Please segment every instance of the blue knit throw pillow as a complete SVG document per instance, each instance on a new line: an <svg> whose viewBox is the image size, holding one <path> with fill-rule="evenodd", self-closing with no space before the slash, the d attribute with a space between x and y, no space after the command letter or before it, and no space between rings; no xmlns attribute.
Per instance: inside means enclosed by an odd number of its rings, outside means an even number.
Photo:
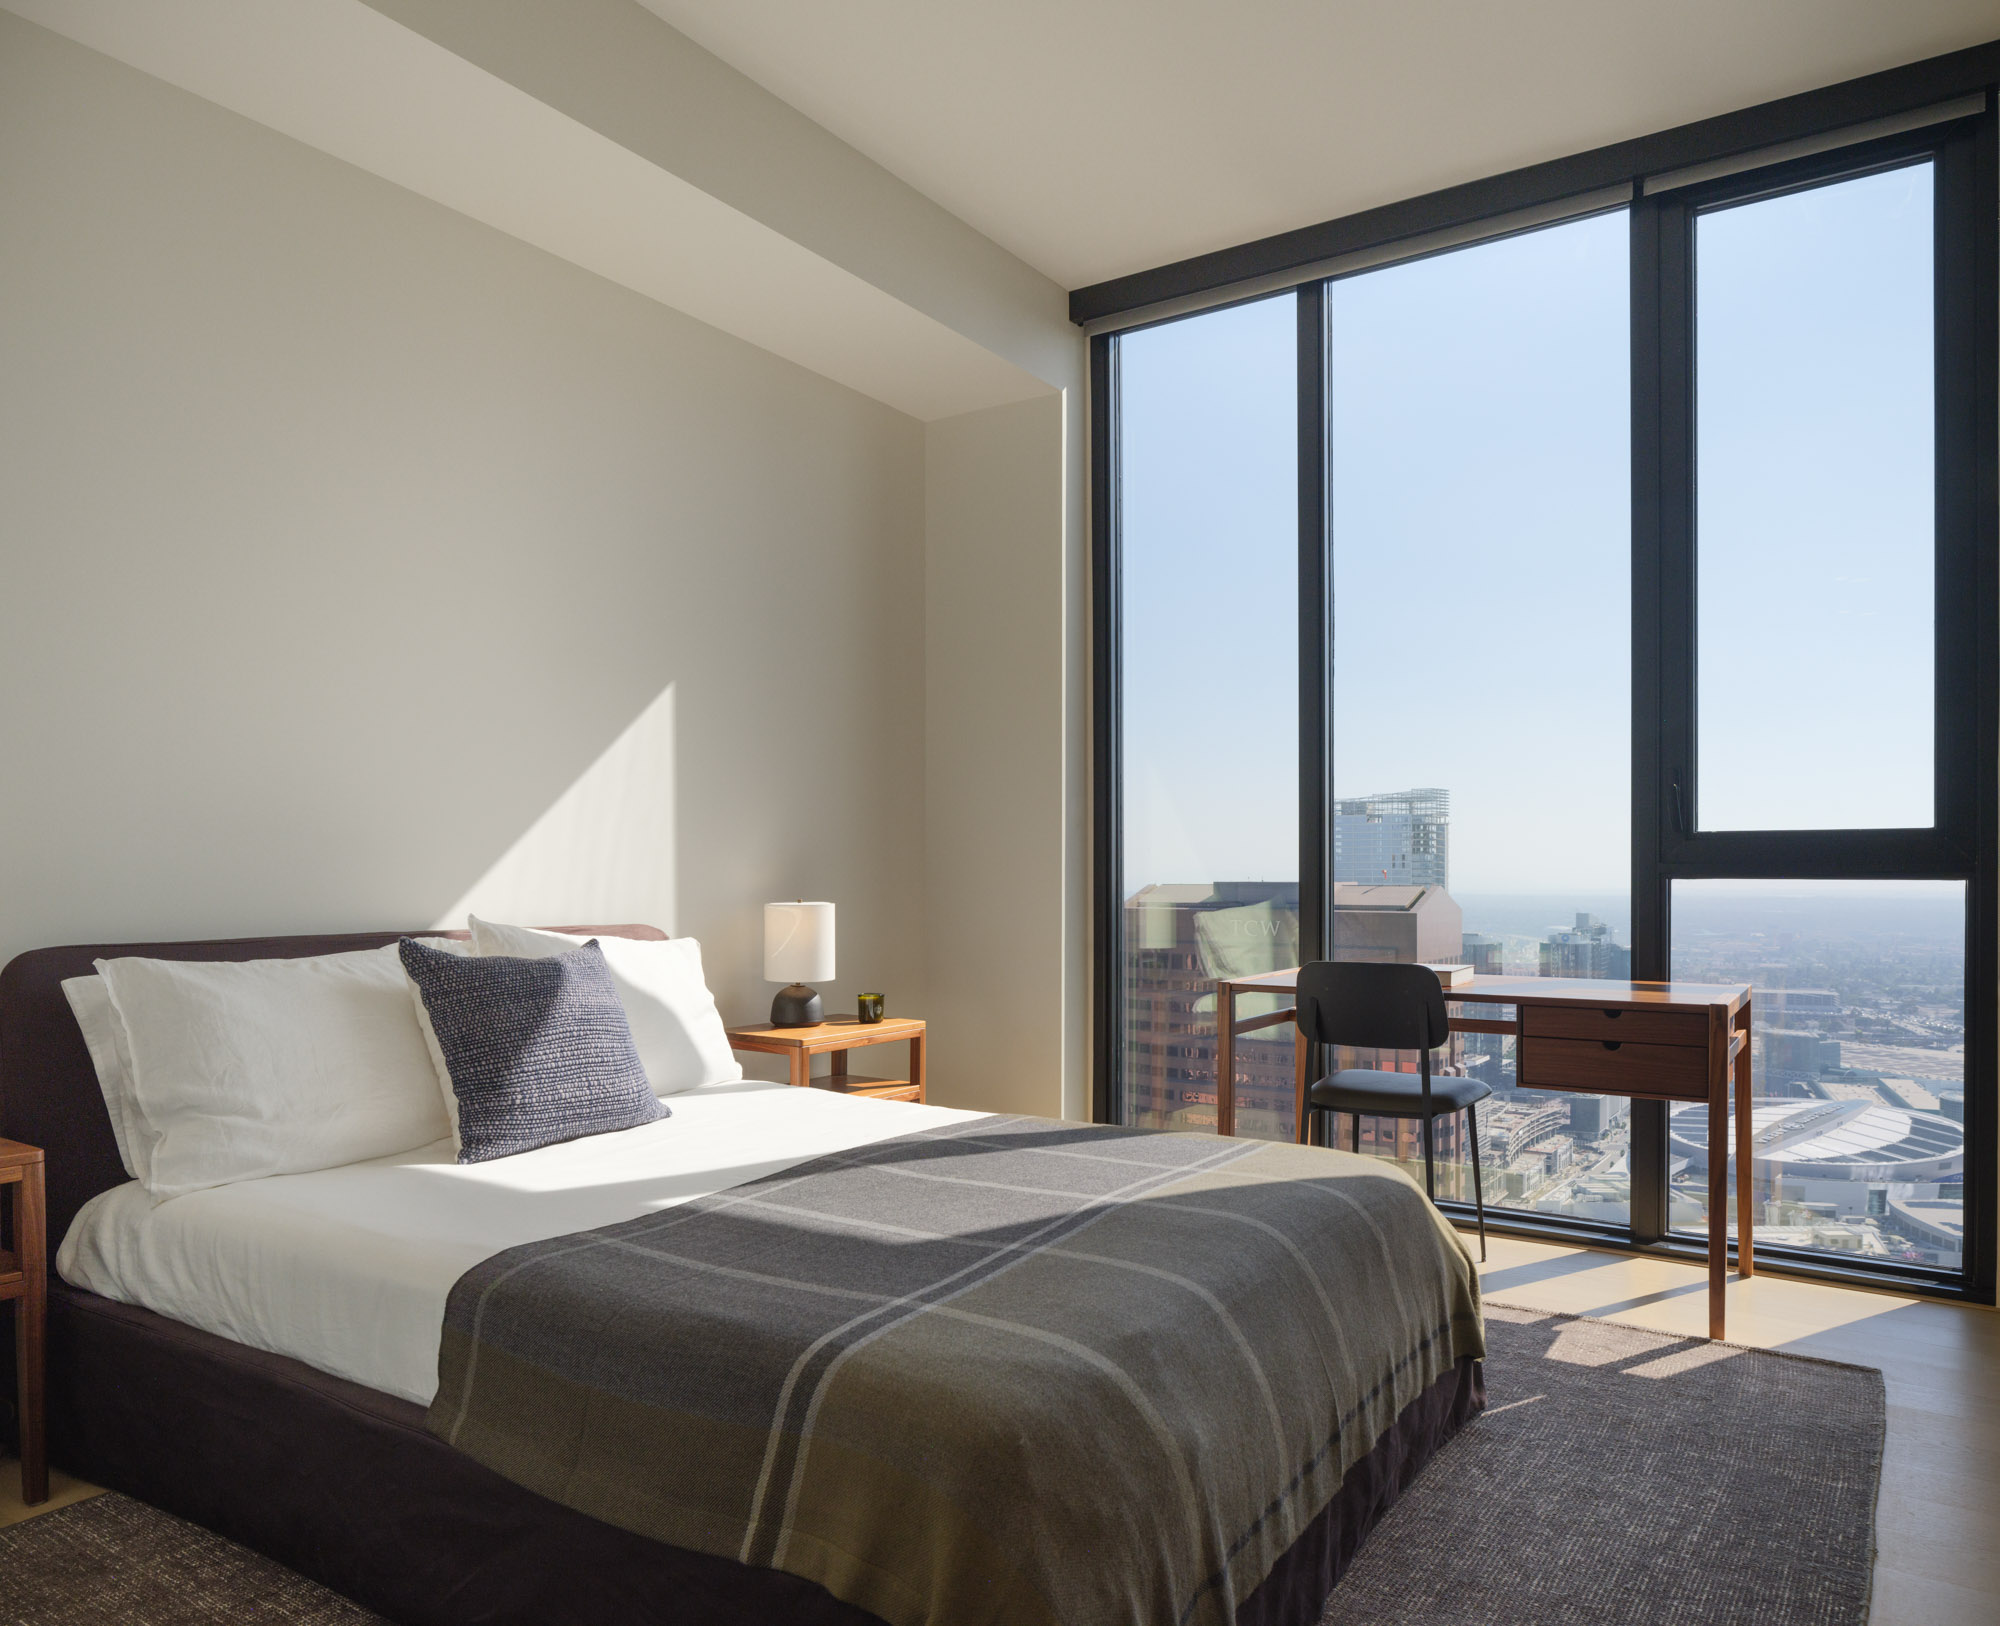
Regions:
<svg viewBox="0 0 2000 1626"><path fill-rule="evenodd" d="M405 937L399 944L400 959L423 998L458 1100L460 1163L481 1162L585 1136L620 1130L669 1116L671 1110L653 1094L633 1043L627 1017L596 939L556 956L537 959L457 956Z"/></svg>

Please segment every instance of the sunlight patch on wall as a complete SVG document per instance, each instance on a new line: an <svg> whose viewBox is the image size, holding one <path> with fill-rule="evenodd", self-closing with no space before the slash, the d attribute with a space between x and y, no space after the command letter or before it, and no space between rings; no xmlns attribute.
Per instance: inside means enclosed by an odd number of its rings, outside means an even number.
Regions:
<svg viewBox="0 0 2000 1626"><path fill-rule="evenodd" d="M468 914L524 924L645 923L676 931L675 694L671 683L435 924L441 927L462 927Z"/></svg>

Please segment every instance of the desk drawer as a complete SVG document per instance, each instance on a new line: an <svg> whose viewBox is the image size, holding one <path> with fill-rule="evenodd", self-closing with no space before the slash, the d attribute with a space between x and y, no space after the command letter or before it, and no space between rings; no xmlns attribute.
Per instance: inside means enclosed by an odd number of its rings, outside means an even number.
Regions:
<svg viewBox="0 0 2000 1626"><path fill-rule="evenodd" d="M1519 1042L1518 1079L1521 1086L1548 1089L1576 1089L1600 1093L1705 1101L1708 1094L1706 1048L1621 1041L1606 1042L1529 1036Z"/></svg>
<svg viewBox="0 0 2000 1626"><path fill-rule="evenodd" d="M1700 1012L1672 1012L1627 1008L1551 1006L1529 1004L1523 1013L1525 1035L1564 1039L1621 1041L1655 1045L1707 1046L1707 1017Z"/></svg>

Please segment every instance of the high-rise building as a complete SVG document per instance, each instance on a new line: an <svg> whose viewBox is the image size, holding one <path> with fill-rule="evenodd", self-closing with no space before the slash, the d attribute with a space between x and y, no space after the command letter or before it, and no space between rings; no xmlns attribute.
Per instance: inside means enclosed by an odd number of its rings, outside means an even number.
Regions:
<svg viewBox="0 0 2000 1626"><path fill-rule="evenodd" d="M1481 975L1504 975L1504 944L1501 940L1468 931L1462 935L1461 956L1463 962L1471 965L1475 973Z"/></svg>
<svg viewBox="0 0 2000 1626"><path fill-rule="evenodd" d="M1614 941L1614 928L1593 915L1578 912L1572 929L1554 931L1540 945L1539 970L1542 977L1629 979L1631 962L1630 949Z"/></svg>
<svg viewBox="0 0 2000 1626"><path fill-rule="evenodd" d="M1570 1128L1579 1137L1594 1139L1607 1135L1629 1118L1630 1102L1624 1098L1591 1094L1567 1096Z"/></svg>
<svg viewBox="0 0 2000 1626"><path fill-rule="evenodd" d="M1147 886L1128 898L1126 907L1125 1072L1128 1121L1142 1126L1212 1130L1216 1120L1216 981L1288 968L1299 963L1297 883L1227 883ZM1452 958L1462 938L1462 913L1441 887L1335 886L1333 934L1339 958L1412 962ZM1234 1048L1237 1128L1241 1134L1286 1135L1290 1129L1294 1098L1294 1029L1287 1023L1240 1036ZM1411 1125L1368 1119L1362 1125L1364 1149L1422 1156ZM1416 1057L1340 1049L1327 1056L1328 1066L1380 1066L1416 1071ZM1462 1114L1437 1125L1437 1156L1462 1162ZM1290 1002L1282 996L1247 995L1237 1001L1238 1020L1268 1014ZM1435 1072L1459 1072L1464 1066L1463 1040L1455 1034L1434 1058ZM1352 1127L1342 1119L1340 1145L1347 1146Z"/></svg>
<svg viewBox="0 0 2000 1626"><path fill-rule="evenodd" d="M1432 787L1335 801L1334 816L1334 877L1336 882L1449 888L1449 791Z"/></svg>
<svg viewBox="0 0 2000 1626"><path fill-rule="evenodd" d="M1147 886L1126 901L1126 1080L1128 1121L1141 1126L1212 1131L1216 1122L1215 980L1287 968L1298 962L1298 888L1296 883L1196 884ZM1294 1049L1289 1028L1271 1028L1242 1038L1236 1046L1236 1100L1239 1132L1281 1134L1292 1107ZM1239 1003L1239 1017L1258 1015L1283 1003L1269 997Z"/></svg>
<svg viewBox="0 0 2000 1626"><path fill-rule="evenodd" d="M1759 986L1754 989L1754 1008L1756 1025L1801 1030L1817 1029L1830 1032L1841 1026L1851 1027L1837 992L1822 989L1774 988Z"/></svg>
<svg viewBox="0 0 2000 1626"><path fill-rule="evenodd" d="M1469 1071L1491 1087L1500 1083L1504 1065L1506 1039L1498 1033L1473 1033L1464 1036ZM1505 974L1504 941L1474 932L1464 932L1461 939L1460 960L1472 966L1474 973L1481 976L1500 976ZM1510 1007L1464 1007L1459 1014L1495 1019L1510 1015Z"/></svg>
<svg viewBox="0 0 2000 1626"><path fill-rule="evenodd" d="M1803 1080L1816 1078L1823 1072L1841 1067L1842 1048L1838 1040L1825 1038L1820 1033L1773 1026L1762 1030L1760 1034L1765 1069L1773 1082L1794 1077Z"/></svg>
<svg viewBox="0 0 2000 1626"><path fill-rule="evenodd" d="M1373 885L1340 882L1334 886L1334 958L1342 960L1365 960L1407 963L1449 961L1459 952L1463 941L1462 910L1441 886Z"/></svg>

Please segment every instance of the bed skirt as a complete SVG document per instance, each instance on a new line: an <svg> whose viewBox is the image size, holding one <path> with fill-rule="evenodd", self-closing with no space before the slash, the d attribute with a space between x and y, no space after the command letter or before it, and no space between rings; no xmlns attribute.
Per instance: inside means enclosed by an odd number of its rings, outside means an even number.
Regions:
<svg viewBox="0 0 2000 1626"><path fill-rule="evenodd" d="M797 1626L880 1626L880 1621L800 1577L677 1548L621 1530L518 1487L427 1432L421 1406L54 1281L50 1286L49 1433L52 1459L75 1475L146 1501L229 1537L406 1626L710 1626L780 1619ZM1346 1477L1334 1498L1237 1612L1238 1626L1313 1626L1333 1585L1374 1525L1429 1459L1483 1403L1480 1365L1466 1359L1421 1394Z"/></svg>

